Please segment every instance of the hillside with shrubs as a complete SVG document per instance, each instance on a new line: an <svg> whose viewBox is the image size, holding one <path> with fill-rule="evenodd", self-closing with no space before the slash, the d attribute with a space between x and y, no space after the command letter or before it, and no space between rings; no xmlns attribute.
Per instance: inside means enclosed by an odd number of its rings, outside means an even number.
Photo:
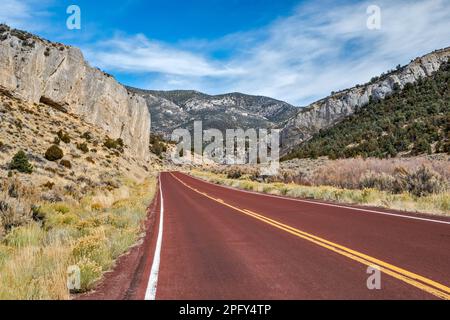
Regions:
<svg viewBox="0 0 450 320"><path fill-rule="evenodd" d="M78 293L68 291L66 284L68 265L79 265L82 282L79 292L84 292L93 288L105 272L111 269L115 260L137 242L142 232L142 221L147 217L147 210L155 191L156 175L148 165L124 152L128 147L122 139L110 137L107 132L88 124L79 117L43 103L28 103L9 91L0 90L0 295L0 299L69 299L71 294Z"/></svg>
<svg viewBox="0 0 450 320"><path fill-rule="evenodd" d="M416 156L421 154L444 153L450 154L450 63L445 63L433 76L422 79L414 84L408 84L401 90L398 86L394 93L383 100L377 101L371 100L369 104L361 108L354 114L335 126L319 132L310 140L302 144L283 158L287 160L297 158L316 158L322 156L327 156L331 159L361 157L391 158L399 155Z"/></svg>

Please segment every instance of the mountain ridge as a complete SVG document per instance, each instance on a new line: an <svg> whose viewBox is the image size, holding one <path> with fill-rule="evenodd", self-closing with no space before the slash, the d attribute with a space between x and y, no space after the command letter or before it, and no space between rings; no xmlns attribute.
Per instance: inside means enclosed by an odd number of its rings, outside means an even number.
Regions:
<svg viewBox="0 0 450 320"><path fill-rule="evenodd" d="M184 127L192 128L192 123L198 120L202 120L205 129L210 128L217 128L221 130L236 128L274 128L278 127L296 113L297 108L283 101L263 96L259 96L249 95L237 92L215 95L210 95L194 90L174 90L170 91L148 90L126 87L131 91L140 95L146 99L150 111L153 115L153 127L156 132L169 137L171 131L177 128Z"/></svg>

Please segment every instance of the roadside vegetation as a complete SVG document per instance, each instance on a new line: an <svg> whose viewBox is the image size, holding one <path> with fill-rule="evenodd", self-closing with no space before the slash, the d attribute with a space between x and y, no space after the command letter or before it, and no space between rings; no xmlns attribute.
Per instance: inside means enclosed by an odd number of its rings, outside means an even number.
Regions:
<svg viewBox="0 0 450 320"><path fill-rule="evenodd" d="M286 156L284 160L299 158L316 158L322 156L327 156L331 159L350 158L359 156L364 157L390 158L400 155L407 155L414 156L422 154L441 153L450 153L450 63L445 63L433 76L421 79L416 84L407 84L403 89L397 88L393 94L385 99L380 101L373 100L354 114L333 127L320 131L310 140L302 144L295 150Z"/></svg>
<svg viewBox="0 0 450 320"><path fill-rule="evenodd" d="M31 188L15 177L2 180L0 187L0 299L70 299L70 294L66 286L68 266L77 265L81 272L81 293L93 288L104 272L112 268L114 261L139 239L148 206L155 193L156 178L152 177L140 184L124 179L120 187L98 190L78 200L69 190L57 190L65 200L56 202L42 201L35 188Z"/></svg>
<svg viewBox="0 0 450 320"><path fill-rule="evenodd" d="M150 151L157 156L162 159L164 153L167 152L167 146L168 142L165 141L161 135L155 134L151 134L150 139Z"/></svg>
<svg viewBox="0 0 450 320"><path fill-rule="evenodd" d="M330 201L332 202L373 206L405 211L446 215L450 215L450 164L448 160L430 160L425 158L405 159L367 159L357 158L325 162L307 173L297 168L282 168L277 176L269 177L261 176L258 169L244 166L231 166L225 169L212 167L208 168L192 170L191 174L202 179L219 184L246 190L278 195L300 198Z"/></svg>

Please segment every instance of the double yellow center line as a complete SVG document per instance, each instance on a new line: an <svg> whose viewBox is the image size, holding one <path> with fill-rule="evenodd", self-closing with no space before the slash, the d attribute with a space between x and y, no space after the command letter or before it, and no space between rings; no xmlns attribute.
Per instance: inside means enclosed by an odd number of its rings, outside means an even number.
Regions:
<svg viewBox="0 0 450 320"><path fill-rule="evenodd" d="M210 199L234 210L261 221L274 227L327 249L370 267L376 267L382 272L442 299L450 300L450 288L444 285L427 278L398 267L378 259L359 252L338 244L302 231L247 209L242 209L227 203L221 199L213 197L190 186L171 173L171 176L188 188Z"/></svg>

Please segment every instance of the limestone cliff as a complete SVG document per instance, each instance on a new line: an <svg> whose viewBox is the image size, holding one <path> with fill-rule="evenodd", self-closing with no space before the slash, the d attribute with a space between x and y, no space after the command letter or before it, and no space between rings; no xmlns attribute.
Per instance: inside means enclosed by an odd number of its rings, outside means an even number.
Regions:
<svg viewBox="0 0 450 320"><path fill-rule="evenodd" d="M109 75L88 65L79 49L47 41L25 32L9 28L4 25L0 25L0 86L19 95L24 99L36 103L41 102L66 112L78 115L85 121L101 128L107 132L111 138L122 138L127 147L129 153L143 160L147 159L149 154L150 115L145 101L142 97L130 92Z"/></svg>
<svg viewBox="0 0 450 320"><path fill-rule="evenodd" d="M321 129L330 127L352 114L360 107L362 107L368 103L370 99L382 99L393 92L395 88L402 89L406 84L416 82L418 79L428 77L439 69L441 65L449 59L450 55L450 48L439 50L416 59L406 66L397 70L384 75L368 84L339 92L316 102L298 112L298 114L289 120L282 130L281 138L282 140L282 149L284 153L293 147L309 139Z"/></svg>

